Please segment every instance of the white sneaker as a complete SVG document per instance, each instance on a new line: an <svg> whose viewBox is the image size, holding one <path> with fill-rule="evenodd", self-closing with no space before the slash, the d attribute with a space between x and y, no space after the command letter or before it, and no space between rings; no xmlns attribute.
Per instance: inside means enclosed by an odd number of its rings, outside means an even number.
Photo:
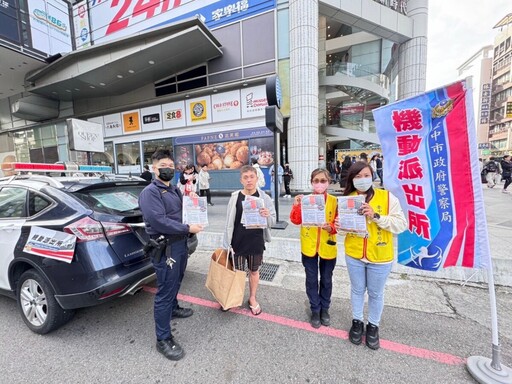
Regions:
<svg viewBox="0 0 512 384"><path fill-rule="evenodd" d="M502 193L509 194L510 192L504 189L503 188Z"/></svg>

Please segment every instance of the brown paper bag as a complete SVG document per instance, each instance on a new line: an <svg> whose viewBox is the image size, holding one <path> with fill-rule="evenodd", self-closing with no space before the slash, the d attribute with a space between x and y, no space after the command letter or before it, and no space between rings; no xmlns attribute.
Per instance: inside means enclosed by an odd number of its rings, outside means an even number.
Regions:
<svg viewBox="0 0 512 384"><path fill-rule="evenodd" d="M216 261L223 266L229 266L227 267L233 270L233 265L230 258L228 258L228 249L222 248L218 248L213 252L212 257L211 255L212 260Z"/></svg>
<svg viewBox="0 0 512 384"><path fill-rule="evenodd" d="M228 262L224 261L227 266L222 264L219 257L215 258L216 254L214 253L211 260L206 282L205 285L222 307L224 310L242 305L244 297L246 274L244 271L235 270L233 266L234 264L234 260L232 251L224 250L225 254L224 260L228 259ZM221 253L217 256L222 256L222 251Z"/></svg>

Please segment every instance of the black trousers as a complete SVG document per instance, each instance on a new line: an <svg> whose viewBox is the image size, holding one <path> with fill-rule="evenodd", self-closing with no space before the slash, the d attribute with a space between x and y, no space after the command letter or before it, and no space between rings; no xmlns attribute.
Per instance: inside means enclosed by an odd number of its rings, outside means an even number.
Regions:
<svg viewBox="0 0 512 384"><path fill-rule="evenodd" d="M201 197L206 196L207 198L207 203L210 204L211 204L211 196L210 189L200 189L200 195Z"/></svg>

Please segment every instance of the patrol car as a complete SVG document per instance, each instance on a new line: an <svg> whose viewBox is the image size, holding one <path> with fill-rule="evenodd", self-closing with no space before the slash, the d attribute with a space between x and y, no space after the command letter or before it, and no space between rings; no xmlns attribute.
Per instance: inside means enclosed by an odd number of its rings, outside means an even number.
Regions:
<svg viewBox="0 0 512 384"><path fill-rule="evenodd" d="M143 179L112 175L110 167L59 164L10 163L2 165L2 169L14 175L0 179L0 293L15 298L23 321L34 333L45 334L56 329L71 319L75 309L100 304L109 300L135 292L154 279L154 269L142 249L147 240L142 215L138 207L138 195L147 184Z"/></svg>

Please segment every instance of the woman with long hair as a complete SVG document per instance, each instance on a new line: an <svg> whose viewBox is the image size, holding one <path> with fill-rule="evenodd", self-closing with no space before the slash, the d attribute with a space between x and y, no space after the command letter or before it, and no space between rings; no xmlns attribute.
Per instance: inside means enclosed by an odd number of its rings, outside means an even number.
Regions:
<svg viewBox="0 0 512 384"><path fill-rule="evenodd" d="M365 195L365 200L358 213L366 217L368 234L365 238L353 233L347 233L345 239L345 259L351 283L352 325L349 334L349 340L356 345L361 344L364 330L363 313L365 292L368 292L368 322L366 328L366 345L373 350L380 348L379 335L379 326L384 303L384 288L394 260L393 235L403 232L407 227L407 221L397 198L388 191L373 188L373 172L369 164L360 161L353 164L348 173L346 187L343 193L344 196ZM336 218L336 226L339 231L339 220Z"/></svg>

